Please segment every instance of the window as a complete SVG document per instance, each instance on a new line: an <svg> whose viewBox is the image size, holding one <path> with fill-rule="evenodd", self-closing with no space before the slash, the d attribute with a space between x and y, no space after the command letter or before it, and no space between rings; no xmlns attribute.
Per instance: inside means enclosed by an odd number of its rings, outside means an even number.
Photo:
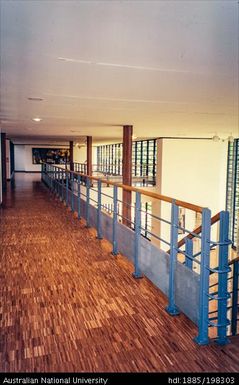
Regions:
<svg viewBox="0 0 239 385"><path fill-rule="evenodd" d="M146 178L150 183L155 184L156 172L156 158L157 160L156 152L157 150L156 139L150 139L152 140L134 141L132 145L132 174L133 178L137 179L137 177L142 179ZM100 146L97 147L97 170L106 174L122 176L123 143L115 144Z"/></svg>
<svg viewBox="0 0 239 385"><path fill-rule="evenodd" d="M234 248L238 245L238 232L239 202L239 139L237 139L233 142L229 142L228 149L228 155L227 178L227 186L226 205L226 209L230 212L229 227L229 236L232 241Z"/></svg>
<svg viewBox="0 0 239 385"><path fill-rule="evenodd" d="M151 238L152 224L152 215L151 217L152 211L152 203L150 202L146 202L141 204L141 225L142 229L141 230L141 234L145 237L150 240Z"/></svg>

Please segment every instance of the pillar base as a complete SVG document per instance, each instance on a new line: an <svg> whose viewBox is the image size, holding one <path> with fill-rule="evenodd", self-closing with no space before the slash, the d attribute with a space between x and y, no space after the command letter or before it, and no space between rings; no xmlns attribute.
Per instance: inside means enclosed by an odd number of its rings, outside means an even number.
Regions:
<svg viewBox="0 0 239 385"><path fill-rule="evenodd" d="M207 338L202 338L199 336L196 337L192 340L199 345L203 346L204 345L208 345L209 343L209 339Z"/></svg>
<svg viewBox="0 0 239 385"><path fill-rule="evenodd" d="M228 344L231 343L230 339L226 337L226 338L221 339L217 338L215 341L218 345L223 346Z"/></svg>
<svg viewBox="0 0 239 385"><path fill-rule="evenodd" d="M174 316L176 316L180 314L180 313L177 307L175 306L167 306L165 309L169 315Z"/></svg>
<svg viewBox="0 0 239 385"><path fill-rule="evenodd" d="M135 279L142 279L143 277L142 273L140 271L138 272L133 272L132 275Z"/></svg>

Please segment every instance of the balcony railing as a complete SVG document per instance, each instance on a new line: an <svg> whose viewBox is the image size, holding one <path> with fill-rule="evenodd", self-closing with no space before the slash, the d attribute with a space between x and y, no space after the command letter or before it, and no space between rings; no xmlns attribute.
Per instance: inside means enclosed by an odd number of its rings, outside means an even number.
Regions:
<svg viewBox="0 0 239 385"><path fill-rule="evenodd" d="M79 219L84 219L87 227L94 226L97 231L97 238L102 240L103 236L112 243L112 254L116 255L121 252L133 261L134 269L133 275L136 279L146 276L154 282L168 297L167 312L173 316L182 311L198 325L198 335L194 340L199 344L209 344L209 327L216 330L218 344L224 344L228 342L229 326L232 322L228 315L228 307L230 302L231 294L228 290L228 276L230 269L228 259L228 250L231 242L228 238L229 216L228 212L223 211L218 214L216 222L212 223L210 210L194 204L134 187L122 185L116 182L55 166L44 164L42 168L42 179L52 192L57 195L62 202L73 211L77 213ZM179 208L184 208L188 212L201 214L202 221L200 228L194 231L179 221ZM142 202L149 199L155 203L160 203L162 209L165 205L170 213L169 218L160 214L160 210L146 213L142 207ZM157 247L142 236L142 230L145 230L145 215L154 225L150 232L151 239L158 242ZM132 192L132 204L123 201L123 191ZM219 226L219 239L214 240L213 225L217 222ZM104 212L105 201L111 201L112 209L110 214ZM216 282L217 290L213 289L210 279L214 274L218 277ZM187 234L185 241L179 244L179 231ZM213 265L212 256L217 250L218 266ZM130 217L124 217L124 204L129 207ZM198 250L194 250L193 238L198 240ZM216 312L212 311L210 305L213 301L216 305ZM165 246L169 248L168 253L162 250ZM127 221L131 226L123 225ZM193 266L198 266L195 273Z"/></svg>

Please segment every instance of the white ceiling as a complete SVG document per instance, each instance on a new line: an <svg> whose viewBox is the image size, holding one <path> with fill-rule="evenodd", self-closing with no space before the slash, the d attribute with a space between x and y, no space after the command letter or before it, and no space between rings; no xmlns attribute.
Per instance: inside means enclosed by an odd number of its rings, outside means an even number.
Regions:
<svg viewBox="0 0 239 385"><path fill-rule="evenodd" d="M238 137L238 1L195 1L156 1L127 0L95 1L31 0L21 1L1 0L1 129L11 137L66 138L76 138L83 135L93 135L95 142L118 139L122 138L122 124L133 124L136 137L184 136L211 137L216 133L225 137L231 134ZM29 101L28 97L43 97L42 102ZM38 116L44 119L39 123L33 123L32 118Z"/></svg>

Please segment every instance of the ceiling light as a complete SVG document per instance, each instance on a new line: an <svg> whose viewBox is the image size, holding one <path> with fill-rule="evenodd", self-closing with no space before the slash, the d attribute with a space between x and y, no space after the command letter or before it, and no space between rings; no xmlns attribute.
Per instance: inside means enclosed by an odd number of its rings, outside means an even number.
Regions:
<svg viewBox="0 0 239 385"><path fill-rule="evenodd" d="M42 119L38 117L31 119L36 122L40 122Z"/></svg>
<svg viewBox="0 0 239 385"><path fill-rule="evenodd" d="M28 97L28 100L33 101L43 101L43 98L37 97Z"/></svg>

